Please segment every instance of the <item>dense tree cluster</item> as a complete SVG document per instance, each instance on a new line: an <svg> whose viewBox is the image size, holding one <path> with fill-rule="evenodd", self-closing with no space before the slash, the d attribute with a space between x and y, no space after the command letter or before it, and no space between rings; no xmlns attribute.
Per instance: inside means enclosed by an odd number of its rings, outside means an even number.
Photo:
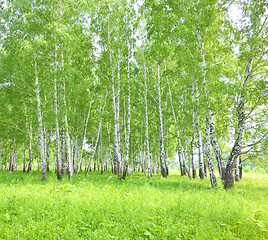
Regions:
<svg viewBox="0 0 268 240"><path fill-rule="evenodd" d="M102 1L44 0L6 0L1 3L0 76L0 95L1 103L0 122L1 126L0 141L1 167L6 166L11 171L19 165L28 173L34 165L34 160L40 167L43 181L52 164L59 180L65 171L72 180L72 175L85 169L87 175L92 167L100 168L102 172L110 168L120 178L126 178L130 171L141 170L150 177L157 170L166 178L170 168L175 165L174 156L178 156L181 174L195 179L199 173L201 179L209 175L212 187L218 186L214 171L218 168L223 186L229 189L241 176L241 156L255 160L267 158L267 132L268 16L268 7L264 0L242 1L190 0L146 0L142 1L124 0ZM240 13L234 17L233 9Z"/></svg>

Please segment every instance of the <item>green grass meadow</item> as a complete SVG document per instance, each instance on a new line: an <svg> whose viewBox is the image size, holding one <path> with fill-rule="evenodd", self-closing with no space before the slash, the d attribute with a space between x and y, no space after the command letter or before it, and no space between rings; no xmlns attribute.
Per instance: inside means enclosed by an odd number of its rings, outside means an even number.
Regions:
<svg viewBox="0 0 268 240"><path fill-rule="evenodd" d="M190 180L186 177L179 176L177 172L172 173L166 180L159 175L155 175L150 179L140 173L132 175L125 180L118 180L116 176L109 173L92 172L86 177L84 172L73 176L73 181L68 181L68 176L64 175L62 181L57 181L55 173L47 172L47 180L42 183L40 172L31 172L27 175L18 170L11 173L4 171L0 171L0 239L205 239L268 239L268 175L255 174L249 173L245 174L241 182L237 183L233 189L227 191L221 188L212 189L208 178L204 180Z"/></svg>

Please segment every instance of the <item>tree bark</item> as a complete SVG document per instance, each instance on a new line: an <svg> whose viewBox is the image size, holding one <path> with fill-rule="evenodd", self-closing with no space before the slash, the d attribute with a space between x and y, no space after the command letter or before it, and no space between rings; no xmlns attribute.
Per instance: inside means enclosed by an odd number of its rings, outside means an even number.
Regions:
<svg viewBox="0 0 268 240"><path fill-rule="evenodd" d="M128 90L128 107L127 124L127 130L125 140L125 162L123 174L123 179L127 177L126 176L129 170L128 171L129 165L129 155L130 137L130 130L131 112L131 103L130 80L130 65L129 61L130 55L130 50L129 41L128 43L128 50L127 67L127 72Z"/></svg>
<svg viewBox="0 0 268 240"><path fill-rule="evenodd" d="M51 129L48 135L48 140L47 153L46 157L47 171L48 173L50 171L49 164L50 153L51 139L52 131Z"/></svg>
<svg viewBox="0 0 268 240"><path fill-rule="evenodd" d="M86 121L84 127L83 139L82 141L81 152L79 161L79 165L77 171L77 175L79 171L80 171L82 163L83 148L85 144L86 140L86 135L88 122L91 111L92 104L93 100L91 100L90 103L87 116ZM87 166L87 164L84 165Z"/></svg>
<svg viewBox="0 0 268 240"><path fill-rule="evenodd" d="M57 70L57 64L58 66L57 57L57 45L55 45L54 58L55 56L54 69L54 104L55 122L56 143L55 150L56 163L57 179L60 180L61 178L61 166L60 149L60 136L59 132L58 115L58 111L57 86L57 76L56 78Z"/></svg>
<svg viewBox="0 0 268 240"><path fill-rule="evenodd" d="M206 117L206 154L208 165L210 177L211 185L212 187L216 187L217 185L213 163L211 155L211 151L210 134L210 120L209 112Z"/></svg>
<svg viewBox="0 0 268 240"><path fill-rule="evenodd" d="M26 167L26 158L27 148L27 144L25 140L24 153L24 158L23 169L23 173L25 173Z"/></svg>
<svg viewBox="0 0 268 240"><path fill-rule="evenodd" d="M87 169L86 174L87 175L93 159L95 154L95 150L96 151L99 139L102 125L102 118L99 123L98 131L96 140L95 145L93 148L92 152L91 153L90 161ZM106 102L107 94L106 92L103 106L100 107L100 111L102 114L105 108ZM92 141L92 147L93 145L93 139Z"/></svg>
<svg viewBox="0 0 268 240"><path fill-rule="evenodd" d="M66 160L65 153L65 130L66 129L62 128L61 133L61 165L62 163L61 168L61 173L62 175L65 171L65 158Z"/></svg>
<svg viewBox="0 0 268 240"><path fill-rule="evenodd" d="M200 56L202 57L202 61L201 68L203 75L203 92L205 101L206 115L206 136L205 140L206 144L205 143L206 154L209 172L211 184L212 187L216 187L217 185L213 163L211 154L211 150L210 131L210 121L211 117L210 108L210 103L208 97L207 90L206 71L206 64L204 52L204 45L200 38L199 32L198 30L199 50Z"/></svg>
<svg viewBox="0 0 268 240"><path fill-rule="evenodd" d="M101 160L100 158L101 164L101 174L103 174L103 169L104 171L103 167L104 169L103 158L103 151L102 136L102 130L100 133L100 156Z"/></svg>
<svg viewBox="0 0 268 240"><path fill-rule="evenodd" d="M68 171L68 177L70 181L72 180L73 170L72 160L71 155L71 146L69 130L68 126L67 107L66 101L65 86L65 79L63 79L63 97L65 110L64 117L64 126L66 133L66 141L67 153ZM62 65L62 66L64 66L64 64L63 62ZM64 67L63 68L64 71Z"/></svg>
<svg viewBox="0 0 268 240"><path fill-rule="evenodd" d="M28 136L29 134L29 161L27 171L26 173L28 174L30 171L32 167L32 124L30 124L29 129Z"/></svg>
<svg viewBox="0 0 268 240"><path fill-rule="evenodd" d="M93 159L94 159L95 154L98 144L100 134L102 122L102 120L100 120L99 124L98 131L96 139L95 144L91 153L90 160L86 173L86 175L87 175ZM94 171L95 169L95 161L94 163Z"/></svg>
<svg viewBox="0 0 268 240"><path fill-rule="evenodd" d="M192 111L192 132L193 130L192 134L191 147L191 154L192 170L192 176L195 180L196 176L196 162L194 156L195 140L196 133L195 128L195 112L193 112L197 109L194 108ZM192 100L194 104L195 99L194 97L195 87L193 82L192 91Z"/></svg>
<svg viewBox="0 0 268 240"><path fill-rule="evenodd" d="M249 58L249 59L246 64L246 67L244 76L244 80L242 88L242 91L239 98L238 107L238 125L236 139L230 154L227 164L225 172L224 187L226 189L233 187L234 183L234 174L233 174L236 157L240 155L243 145L244 138L245 124L245 119L246 115L245 110L245 99L246 89L250 81L251 76L252 64L252 58Z"/></svg>
<svg viewBox="0 0 268 240"><path fill-rule="evenodd" d="M213 120L213 117L211 117L210 124L210 133L211 141L214 151L214 152L216 158L219 171L220 177L223 184L224 179L225 167L224 160L223 160L221 152L218 141L216 137L215 130L215 124Z"/></svg>
<svg viewBox="0 0 268 240"><path fill-rule="evenodd" d="M236 159L235 168L235 179L238 183L240 181L242 176L242 171L241 171L242 169L241 158L239 155Z"/></svg>
<svg viewBox="0 0 268 240"><path fill-rule="evenodd" d="M180 135L179 131L177 135L178 151L178 155L180 167L181 175L182 176L186 175L186 171L183 157L182 152L182 148L180 136Z"/></svg>
<svg viewBox="0 0 268 240"><path fill-rule="evenodd" d="M118 176L120 180L122 177L122 166L121 149L121 145L120 130L120 126L119 122L120 120L119 116L120 110L120 74L120 49L118 49L118 68L117 72L118 74L117 78L118 82L117 97L116 107L117 121L117 152L118 150L117 154L118 158L117 159L118 161L117 166Z"/></svg>
<svg viewBox="0 0 268 240"><path fill-rule="evenodd" d="M46 160L44 156L43 136L43 126L41 108L40 94L39 85L39 81L38 77L37 64L36 56L34 53L34 57L35 75L35 86L37 105L38 123L39 126L38 131L38 143L40 151L41 159L41 176L42 180L45 180L46 178Z"/></svg>
<svg viewBox="0 0 268 240"><path fill-rule="evenodd" d="M165 158L164 143L163 125L162 113L161 100L161 85L160 74L160 70L159 65L157 66L158 70L158 101L159 119L159 146L160 162L161 174L165 179L168 175L168 171Z"/></svg>
<svg viewBox="0 0 268 240"><path fill-rule="evenodd" d="M143 52L144 71L144 75L145 93L145 126L146 144L146 155L147 159L148 175L149 178L152 177L152 172L151 168L150 155L149 136L149 132L148 131L149 127L148 120L148 102L147 97L148 93L147 82L147 77L146 64L144 54Z"/></svg>

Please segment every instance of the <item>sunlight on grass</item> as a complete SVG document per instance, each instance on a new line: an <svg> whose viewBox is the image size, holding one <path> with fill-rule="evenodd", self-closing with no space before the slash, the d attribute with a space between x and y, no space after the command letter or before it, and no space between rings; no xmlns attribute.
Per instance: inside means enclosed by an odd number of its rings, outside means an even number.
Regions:
<svg viewBox="0 0 268 240"><path fill-rule="evenodd" d="M150 179L140 174L131 176L124 181L120 181L113 175L106 173L101 176L99 172L91 172L87 178L83 173L74 176L73 181L69 182L66 175L59 183L53 173L47 173L47 181L43 182L40 179L40 173L32 172L27 176L20 171L16 171L11 174L1 170L0 175L0 239L268 239L268 208L267 204L268 190L268 175L247 174L240 183L236 184L234 189L226 191L221 188L211 189L209 179L201 180L191 180L174 174L165 179L157 175Z"/></svg>

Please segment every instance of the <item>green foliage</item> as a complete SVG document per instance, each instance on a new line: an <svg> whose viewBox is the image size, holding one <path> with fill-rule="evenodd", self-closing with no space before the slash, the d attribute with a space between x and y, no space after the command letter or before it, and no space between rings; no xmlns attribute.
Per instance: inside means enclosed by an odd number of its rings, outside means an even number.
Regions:
<svg viewBox="0 0 268 240"><path fill-rule="evenodd" d="M260 166L257 166L251 170L253 171L251 172L261 174L266 174L268 172L267 169L268 168L264 168Z"/></svg>
<svg viewBox="0 0 268 240"><path fill-rule="evenodd" d="M0 171L0 239L267 239L268 233L267 175L255 174L245 174L243 181L238 183L233 190L227 191L220 188L215 190L210 188L209 179L191 181L174 173L167 179L162 179L159 174L150 179L142 175L131 176L124 181L120 181L114 176L110 177L109 173L100 176L99 172L90 173L87 178L82 174L75 175L70 183L64 174L62 182L57 181L53 172L47 173L47 181L41 182L38 172L30 172L28 176L19 171L15 171L11 174L5 171Z"/></svg>
<svg viewBox="0 0 268 240"><path fill-rule="evenodd" d="M157 95L158 66L160 76L161 102L163 119L165 152L171 160L177 150L177 135L179 130L186 156L190 155L190 145L194 131L192 121L193 112L198 118L201 132L204 137L205 117L208 110L212 112L215 123L215 129L224 157L230 155L232 139L236 137L238 102L243 91L245 100L246 127L244 141L245 148L253 146L252 151L247 155L255 164L267 162L267 103L268 99L267 78L267 18L267 7L262 0L248 2L239 0L229 1L203 0L184 1L180 0L110 1L36 1L8 0L1 4L0 19L0 67L0 99L1 103L0 120L0 154L6 164L14 138L18 152L18 164L21 165L24 145L29 143L30 134L37 140L38 129L36 95L35 78L39 81L41 112L44 130L48 132L55 127L56 117L62 132L68 129L71 139L78 139L80 149L83 137L90 143L96 139L100 119L102 123L102 145L104 149L113 149L113 134L114 118L112 86L116 88L116 100L118 100L121 149L123 157L125 148L128 86L127 62L130 66L129 73L131 108L130 154L135 160L144 149L145 125L144 73L147 72L149 130L150 154L156 158L159 153L159 115ZM235 5L243 10L236 23L228 15L228 11ZM242 87L245 79L245 65L252 59L250 82L246 88ZM38 145L34 142L33 153L36 157L38 153ZM55 152L54 134L52 136L51 153ZM55 95L57 99L58 117L55 113ZM192 92L193 84L198 94L194 97ZM105 110L100 110L106 100ZM57 82L57 90L54 89L54 81Z"/></svg>
<svg viewBox="0 0 268 240"><path fill-rule="evenodd" d="M251 172L251 170L250 166L247 166L243 168L243 170L246 174L247 173Z"/></svg>

